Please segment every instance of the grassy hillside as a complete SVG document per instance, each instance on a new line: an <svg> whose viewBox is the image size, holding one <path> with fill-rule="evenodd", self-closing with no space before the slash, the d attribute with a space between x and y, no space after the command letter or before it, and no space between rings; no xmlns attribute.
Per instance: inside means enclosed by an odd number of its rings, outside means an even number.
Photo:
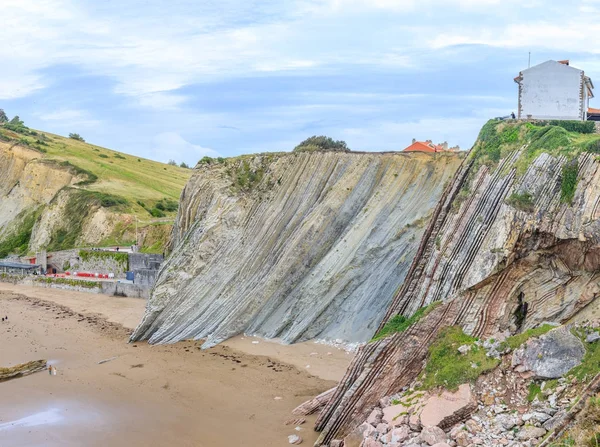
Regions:
<svg viewBox="0 0 600 447"><path fill-rule="evenodd" d="M108 194L125 199L127 203L125 207L121 207L122 211L136 214L141 221L151 221L161 217L172 218L177 210L173 203L179 201L179 196L192 171L187 169L169 165L115 151L81 141L31 129L22 126L16 127L0 126L0 140L17 142L39 151L44 159L60 162L67 162L83 172L91 173L81 187L90 190ZM161 211L152 216L150 212L158 206Z"/></svg>
<svg viewBox="0 0 600 447"><path fill-rule="evenodd" d="M39 152L38 163L60 165L61 170L66 168L80 180L62 188L50 203L54 210L42 225L49 230L50 239L36 242L32 235L32 228L43 221L45 206L25 211L0 231L0 258L10 254L23 254L35 249L36 243L50 250L61 250L89 244L98 246L129 245L141 240L143 251L162 253L177 211L180 193L191 175L193 170L157 162L108 149L85 142L81 139L64 137L31 129L18 120L0 124L0 143L10 148L14 145L24 146ZM95 215L97 227L90 233L85 233L85 226L93 220ZM60 212L59 197L67 201Z"/></svg>

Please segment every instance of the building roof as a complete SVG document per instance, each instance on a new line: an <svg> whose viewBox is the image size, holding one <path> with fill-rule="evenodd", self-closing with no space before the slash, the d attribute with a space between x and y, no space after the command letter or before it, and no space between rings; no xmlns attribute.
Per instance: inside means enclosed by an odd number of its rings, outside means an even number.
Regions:
<svg viewBox="0 0 600 447"><path fill-rule="evenodd" d="M41 266L32 264L27 264L12 262L4 261L0 261L0 268L4 267L9 268L14 268L30 270L33 269L38 268Z"/></svg>
<svg viewBox="0 0 600 447"><path fill-rule="evenodd" d="M564 65L570 69L576 70L583 73L583 70L570 66L570 60L561 60L559 61L549 60L530 67L521 71L518 76L514 77L514 82L519 83L522 79L523 73L529 70L534 69L546 65L553 64L557 64ZM591 84L591 79L588 78L588 79ZM593 83L592 86L593 89Z"/></svg>
<svg viewBox="0 0 600 447"><path fill-rule="evenodd" d="M438 152L442 152L445 150L441 146L428 142L422 142L416 141L403 150L406 152L432 152L430 153Z"/></svg>

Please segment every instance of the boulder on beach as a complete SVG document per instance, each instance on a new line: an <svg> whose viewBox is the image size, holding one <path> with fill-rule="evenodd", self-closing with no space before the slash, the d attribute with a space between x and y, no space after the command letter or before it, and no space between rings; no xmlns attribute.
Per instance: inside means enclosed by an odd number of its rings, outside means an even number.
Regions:
<svg viewBox="0 0 600 447"><path fill-rule="evenodd" d="M573 368L580 364L585 354L585 347L579 338L574 335L565 327L561 327L550 331L546 334L534 339L529 340L527 343L513 353L512 366L519 372L531 371L536 379L552 379L561 377Z"/></svg>

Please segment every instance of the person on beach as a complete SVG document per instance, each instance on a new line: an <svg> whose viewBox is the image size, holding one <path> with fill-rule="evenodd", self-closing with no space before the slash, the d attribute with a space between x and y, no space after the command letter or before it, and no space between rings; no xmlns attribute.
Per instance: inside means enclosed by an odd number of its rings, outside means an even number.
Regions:
<svg viewBox="0 0 600 447"><path fill-rule="evenodd" d="M52 375L52 368L51 364L48 368L49 374L50 375Z"/></svg>

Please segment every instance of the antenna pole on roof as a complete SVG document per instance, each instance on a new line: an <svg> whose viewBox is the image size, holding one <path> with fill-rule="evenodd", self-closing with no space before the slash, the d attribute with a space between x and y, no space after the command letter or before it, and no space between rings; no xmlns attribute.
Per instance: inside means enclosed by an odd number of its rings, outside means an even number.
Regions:
<svg viewBox="0 0 600 447"><path fill-rule="evenodd" d="M531 52L529 52L528 64L528 68L530 68L531 58Z"/></svg>

